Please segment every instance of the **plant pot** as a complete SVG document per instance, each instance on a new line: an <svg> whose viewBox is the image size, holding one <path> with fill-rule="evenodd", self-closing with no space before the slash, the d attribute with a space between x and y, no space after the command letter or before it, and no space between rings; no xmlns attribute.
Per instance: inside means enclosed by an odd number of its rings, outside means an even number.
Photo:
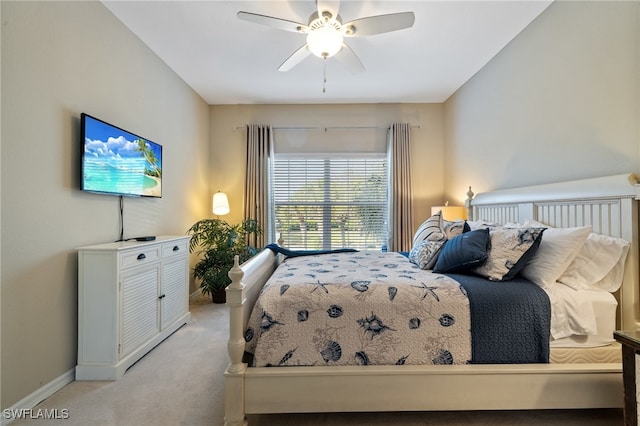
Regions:
<svg viewBox="0 0 640 426"><path fill-rule="evenodd" d="M225 288L221 288L219 289L212 290L211 293L213 303L222 304L226 303L226 293Z"/></svg>

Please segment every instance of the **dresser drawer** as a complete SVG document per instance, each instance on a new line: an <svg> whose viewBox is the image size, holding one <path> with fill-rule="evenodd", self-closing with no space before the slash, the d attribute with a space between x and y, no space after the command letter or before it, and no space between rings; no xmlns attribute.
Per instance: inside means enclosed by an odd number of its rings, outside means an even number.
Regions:
<svg viewBox="0 0 640 426"><path fill-rule="evenodd" d="M141 247L137 250L133 250L120 253L120 260L121 268L126 268L146 264L160 259L160 246L153 246L149 247Z"/></svg>
<svg viewBox="0 0 640 426"><path fill-rule="evenodd" d="M189 240L184 240L180 241L176 241L168 243L162 245L162 258L169 258L177 256L188 256L188 251L189 249L188 244Z"/></svg>

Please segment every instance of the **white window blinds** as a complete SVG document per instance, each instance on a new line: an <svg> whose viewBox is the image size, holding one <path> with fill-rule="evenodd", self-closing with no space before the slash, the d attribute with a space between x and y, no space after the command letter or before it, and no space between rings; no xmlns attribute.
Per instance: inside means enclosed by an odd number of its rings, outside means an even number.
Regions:
<svg viewBox="0 0 640 426"><path fill-rule="evenodd" d="M276 155L274 159L273 191L276 231L285 240L285 246L291 249L324 250L348 247L363 250L380 250L387 237L388 200L387 187L388 166L386 156L369 154L342 156L321 155L323 157L282 155Z"/></svg>

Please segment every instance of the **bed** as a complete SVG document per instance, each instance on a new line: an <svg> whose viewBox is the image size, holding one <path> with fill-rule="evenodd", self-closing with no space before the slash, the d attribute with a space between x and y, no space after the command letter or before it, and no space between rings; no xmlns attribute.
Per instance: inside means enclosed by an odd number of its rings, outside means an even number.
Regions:
<svg viewBox="0 0 640 426"><path fill-rule="evenodd" d="M552 340L548 363L426 365L368 365L261 367L248 366L244 358L246 346L245 333L258 296L283 257L265 249L243 265L236 265L229 273L233 283L227 288L227 303L230 307L230 330L228 348L230 363L225 373L225 425L246 425L246 414L320 412L489 410L622 407L624 402L620 348L612 339L610 329L635 329L640 325L638 315L638 179L632 174L612 176L482 193L468 199L469 219L499 224L535 222L556 229L590 226L593 233L629 241L627 260L622 267L622 284L615 294L614 305L606 298L591 300L596 316L607 316L606 312L617 311L605 333Z"/></svg>

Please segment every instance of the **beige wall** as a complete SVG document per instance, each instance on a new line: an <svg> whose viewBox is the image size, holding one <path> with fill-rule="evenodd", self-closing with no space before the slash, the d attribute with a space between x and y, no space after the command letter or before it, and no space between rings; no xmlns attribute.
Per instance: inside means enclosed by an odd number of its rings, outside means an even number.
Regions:
<svg viewBox="0 0 640 426"><path fill-rule="evenodd" d="M74 368L77 348L77 264L75 247L112 241L119 237L119 201L117 197L86 193L79 190L80 112L89 113L163 145L164 186L162 199L124 198L125 238L139 235L182 234L196 220L208 214L209 202L201 196L209 191L208 161L209 115L207 104L199 97L99 2L22 2L2 1L2 77L1 238L2 266L1 274L2 408L6 408Z"/></svg>
<svg viewBox="0 0 640 426"><path fill-rule="evenodd" d="M443 179L443 106L439 104L359 104L357 105L225 105L211 106L210 111L211 153L211 181L210 186L212 191L220 190L228 193L231 209L227 220L234 223L238 222L242 219L243 203L246 124L270 124L275 127L386 127L395 122L407 122L416 127L412 128L412 162L414 202L414 229L429 215L431 205L442 203Z"/></svg>
<svg viewBox="0 0 640 426"><path fill-rule="evenodd" d="M447 194L462 194L472 185L476 192L509 187L640 171L640 2L622 1L590 2L556 1L445 103L445 189Z"/></svg>

